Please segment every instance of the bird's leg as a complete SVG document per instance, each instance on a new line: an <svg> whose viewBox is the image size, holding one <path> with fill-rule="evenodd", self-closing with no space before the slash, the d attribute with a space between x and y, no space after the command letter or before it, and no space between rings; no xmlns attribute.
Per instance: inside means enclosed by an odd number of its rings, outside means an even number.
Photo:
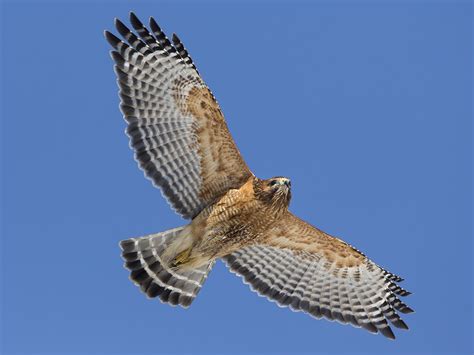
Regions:
<svg viewBox="0 0 474 355"><path fill-rule="evenodd" d="M178 253L174 258L171 263L172 268L173 267L177 267L190 261L190 256L192 248L188 248Z"/></svg>

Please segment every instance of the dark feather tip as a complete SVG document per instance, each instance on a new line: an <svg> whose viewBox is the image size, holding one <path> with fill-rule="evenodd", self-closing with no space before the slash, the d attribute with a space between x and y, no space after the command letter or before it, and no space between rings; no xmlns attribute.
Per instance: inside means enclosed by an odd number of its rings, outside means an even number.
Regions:
<svg viewBox="0 0 474 355"><path fill-rule="evenodd" d="M378 332L378 330L375 326L375 325L369 322L370 323L361 322L361 326L365 329L374 334Z"/></svg>
<svg viewBox="0 0 474 355"><path fill-rule="evenodd" d="M149 23L151 26L152 22L156 27L159 27L155 19L153 18L155 17L150 16L149 19Z"/></svg>
<svg viewBox="0 0 474 355"><path fill-rule="evenodd" d="M172 36L172 40L174 44L178 44L182 42L180 40L176 33L173 33Z"/></svg>
<svg viewBox="0 0 474 355"><path fill-rule="evenodd" d="M117 48L118 44L122 41L120 39L113 34L107 30L104 31L104 36L108 42L113 48Z"/></svg>
<svg viewBox="0 0 474 355"><path fill-rule="evenodd" d="M411 308L407 306L404 307L399 310L400 312L405 314L412 313L415 311Z"/></svg>
<svg viewBox="0 0 474 355"><path fill-rule="evenodd" d="M189 307L193 300L193 298L185 295L181 294L179 298L179 304L186 308L187 307Z"/></svg>
<svg viewBox="0 0 474 355"><path fill-rule="evenodd" d="M162 32L161 28L160 27L153 17L150 17L149 22L151 29L155 32Z"/></svg>
<svg viewBox="0 0 474 355"><path fill-rule="evenodd" d="M172 305L178 305L179 303L179 299L180 293L176 292L172 292L169 297L168 302Z"/></svg>
<svg viewBox="0 0 474 355"><path fill-rule="evenodd" d="M129 78L129 75L122 70L119 66L115 66L114 69L115 72L119 80L127 82Z"/></svg>
<svg viewBox="0 0 474 355"><path fill-rule="evenodd" d="M135 260L133 261L127 261L124 265L128 270L133 271L138 270L142 268L142 264L140 260Z"/></svg>
<svg viewBox="0 0 474 355"><path fill-rule="evenodd" d="M409 328L405 322L403 320L399 319L399 320L392 321L392 324L396 327L400 329L408 330Z"/></svg>
<svg viewBox="0 0 474 355"><path fill-rule="evenodd" d="M121 240L119 244L121 249L125 252L123 253L127 253L135 250L135 242L131 240Z"/></svg>
<svg viewBox="0 0 474 355"><path fill-rule="evenodd" d="M135 112L135 109L132 107L127 105L121 104L120 103L120 108L122 112L125 116L133 116Z"/></svg>
<svg viewBox="0 0 474 355"><path fill-rule="evenodd" d="M126 94L121 91L120 90L119 95L120 96L122 103L124 103L126 105L133 105L134 102L132 98Z"/></svg>
<svg viewBox="0 0 474 355"><path fill-rule="evenodd" d="M138 257L138 253L136 252L129 252L125 253L125 251L122 255L122 258L126 261L132 261L137 259Z"/></svg>
<svg viewBox="0 0 474 355"><path fill-rule="evenodd" d="M117 65L122 66L124 65L125 61L123 57L116 51L111 51L110 54L112 58L115 62Z"/></svg>
<svg viewBox="0 0 474 355"><path fill-rule="evenodd" d="M132 280L137 282L138 283L142 283L148 279L149 277L147 273L144 269L138 269L140 270L135 270L131 272L130 276Z"/></svg>
<svg viewBox="0 0 474 355"><path fill-rule="evenodd" d="M169 302L169 298L172 291L171 290L166 288L160 295L160 299L164 302Z"/></svg>
<svg viewBox="0 0 474 355"><path fill-rule="evenodd" d="M140 285L140 290L141 288L142 292L145 292L145 294L148 288L152 283L153 282L151 278L149 279L148 279L141 284Z"/></svg>
<svg viewBox="0 0 474 355"><path fill-rule="evenodd" d="M388 327L380 328L379 329L380 333L381 333L386 337L390 339L395 340L395 336L393 332L390 327L386 326Z"/></svg>
<svg viewBox="0 0 474 355"><path fill-rule="evenodd" d="M160 295L164 290L165 289L161 287L154 283L151 283L149 287L148 287L146 291L147 295L151 298L154 298Z"/></svg>
<svg viewBox="0 0 474 355"><path fill-rule="evenodd" d="M134 12L130 12L129 19L130 17L130 22L135 29L142 28L145 26L143 24L135 14Z"/></svg>
<svg viewBox="0 0 474 355"><path fill-rule="evenodd" d="M131 32L130 29L117 18L115 20L115 26L117 30L121 35L125 37L125 36Z"/></svg>

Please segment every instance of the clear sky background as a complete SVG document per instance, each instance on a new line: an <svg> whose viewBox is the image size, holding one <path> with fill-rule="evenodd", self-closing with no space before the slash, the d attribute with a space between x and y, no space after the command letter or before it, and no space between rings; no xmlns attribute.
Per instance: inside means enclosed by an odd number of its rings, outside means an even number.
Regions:
<svg viewBox="0 0 474 355"><path fill-rule="evenodd" d="M222 3L158 2L43 2L8 1L2 6L2 140L2 225L1 236L2 328L1 351L6 354L131 353L367 353L472 353L472 344L472 32L472 7L470 2L366 2ZM145 20L152 14L169 34L177 31L222 107L235 140L252 170L262 178L285 174L293 180L293 201L289 209L309 222L348 241L383 266L407 279L402 286L415 293L406 300L417 312L404 317L411 328L408 332L396 330L396 342L361 330L281 309L252 292L219 262L192 307L186 311L146 299L129 280L119 255L118 240L173 228L184 224L136 166L124 132L125 125L118 108L117 88L103 29L113 29L114 16L127 20L130 9Z"/></svg>

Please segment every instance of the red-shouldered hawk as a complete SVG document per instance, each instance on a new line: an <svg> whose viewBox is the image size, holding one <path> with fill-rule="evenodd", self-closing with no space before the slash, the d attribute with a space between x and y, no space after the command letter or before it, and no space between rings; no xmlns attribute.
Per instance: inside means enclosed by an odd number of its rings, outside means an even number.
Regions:
<svg viewBox="0 0 474 355"><path fill-rule="evenodd" d="M125 42L106 30L105 37L115 50L111 52L120 89L121 109L128 125L126 130L137 161L147 177L159 188L175 210L191 222L185 226L139 238L133 238L121 242L126 268L131 271L131 278L146 295L174 305L189 306L196 296L216 260L220 258L254 290L279 304L311 315L354 325L393 339L394 335L388 322L399 328L409 329L397 314L413 311L398 298L410 294L397 285L402 279L378 266L357 250L343 241L327 234L301 220L288 211L291 194L291 184L289 178L279 177L263 180L253 175L241 156L231 136L218 103L202 79L188 53L176 35L169 41L154 19L150 18L150 32L132 12L130 18L135 34L117 19L115 25Z"/></svg>

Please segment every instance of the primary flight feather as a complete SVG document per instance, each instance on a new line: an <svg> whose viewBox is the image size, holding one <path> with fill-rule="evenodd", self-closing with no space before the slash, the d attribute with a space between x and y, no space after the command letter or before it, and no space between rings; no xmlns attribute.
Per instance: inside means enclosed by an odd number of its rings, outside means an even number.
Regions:
<svg viewBox="0 0 474 355"><path fill-rule="evenodd" d="M105 37L114 49L111 53L120 90L120 107L128 126L126 131L140 167L155 186L159 187L174 209L191 222L187 225L164 232L121 241L122 254L132 279L148 297L159 297L161 301L186 307L192 303L216 260L222 258L232 271L239 275L257 292L280 305L308 313L317 318L323 317L381 333L390 339L395 337L388 323L402 329L409 329L398 314L413 311L398 298L410 294L397 285L401 278L381 268L352 246L315 228L292 214L288 209L291 196L291 184L289 178L279 177L263 180L256 177L247 166L235 145L217 101L202 79L186 49L176 35L169 40L154 19L150 18L149 31L132 12L130 21L135 33L117 19L115 25L123 40L106 30Z"/></svg>

